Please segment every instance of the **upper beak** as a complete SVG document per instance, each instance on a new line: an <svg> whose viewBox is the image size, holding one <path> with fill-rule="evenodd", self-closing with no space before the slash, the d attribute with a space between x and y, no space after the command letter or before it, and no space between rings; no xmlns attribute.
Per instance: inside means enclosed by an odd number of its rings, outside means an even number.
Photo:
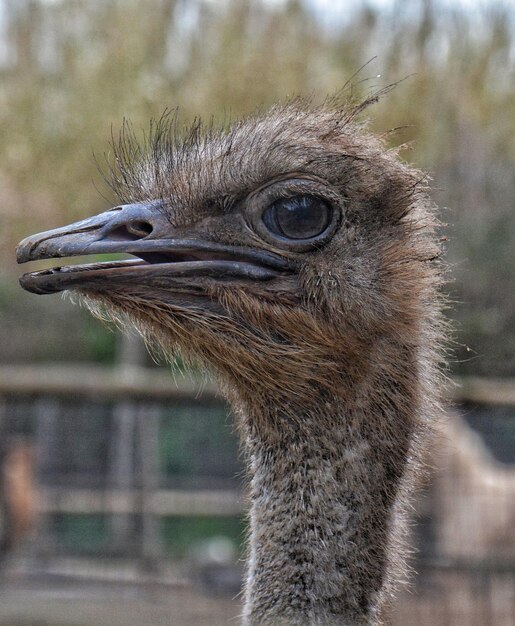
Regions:
<svg viewBox="0 0 515 626"><path fill-rule="evenodd" d="M96 216L79 221L70 225L29 236L20 242L16 251L18 263L42 259L111 252L130 252L131 243L145 239L152 233L152 239L158 239L164 235L167 230L170 234L170 224L160 210L162 202L155 202L118 206Z"/></svg>
<svg viewBox="0 0 515 626"><path fill-rule="evenodd" d="M36 293L51 293L72 288L103 289L116 285L132 283L151 284L169 288L180 283L183 287L199 278L268 280L292 271L292 262L271 252L242 246L236 246L209 241L196 235L194 228L176 231L168 219L161 200L118 206L106 212L64 227L37 234L24 239L17 248L17 263L43 259L103 253L129 253L139 258L132 260L60 267L26 274L20 278L20 283L26 290Z"/></svg>

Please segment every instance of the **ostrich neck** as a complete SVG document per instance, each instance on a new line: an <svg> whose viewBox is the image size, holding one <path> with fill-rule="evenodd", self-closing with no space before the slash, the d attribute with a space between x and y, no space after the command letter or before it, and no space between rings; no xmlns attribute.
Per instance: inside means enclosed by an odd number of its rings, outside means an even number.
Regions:
<svg viewBox="0 0 515 626"><path fill-rule="evenodd" d="M287 402L264 398L259 407L255 396L248 402L240 402L237 408L242 418L251 480L250 540L244 616L244 624L251 626L263 625L314 626L376 624L392 567L392 547L402 519L399 508L411 480L408 459L413 455L412 442L415 421L413 414L414 398L403 392L416 387L413 383L406 388L390 381L383 381L384 396L373 395L365 388L345 400L325 391L314 392L312 406L298 410Z"/></svg>

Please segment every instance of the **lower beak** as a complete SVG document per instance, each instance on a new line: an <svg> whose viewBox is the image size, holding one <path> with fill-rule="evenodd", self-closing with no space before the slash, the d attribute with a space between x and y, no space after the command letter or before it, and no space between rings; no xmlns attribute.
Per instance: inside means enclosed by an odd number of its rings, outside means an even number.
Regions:
<svg viewBox="0 0 515 626"><path fill-rule="evenodd" d="M171 226L161 201L152 202L118 206L106 212L61 228L37 234L24 239L17 248L17 262L22 263L35 260L93 254L128 253L137 258L130 260L57 267L47 270L25 274L19 279L23 288L37 294L53 293L69 289L106 290L114 286L137 284L168 288L193 286L198 289L200 281L267 281L292 272L292 262L270 252L247 247L229 245L198 238L192 230L181 237Z"/></svg>

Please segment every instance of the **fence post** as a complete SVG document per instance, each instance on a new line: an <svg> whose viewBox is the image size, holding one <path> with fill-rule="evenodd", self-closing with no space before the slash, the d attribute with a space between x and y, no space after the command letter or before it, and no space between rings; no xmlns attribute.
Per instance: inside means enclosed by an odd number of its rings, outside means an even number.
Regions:
<svg viewBox="0 0 515 626"><path fill-rule="evenodd" d="M131 518L132 502L131 489L134 485L134 444L136 409L134 402L124 401L116 405L113 410L113 427L109 445L109 484L110 488L117 491L120 497L121 510L113 512L109 522L110 532L112 539L112 545L115 552L122 553L126 552L130 544L133 520Z"/></svg>
<svg viewBox="0 0 515 626"><path fill-rule="evenodd" d="M8 548L8 527L6 511L7 506L5 490L4 467L6 454L7 430L7 415L6 398L0 395L0 561L2 560Z"/></svg>
<svg viewBox="0 0 515 626"><path fill-rule="evenodd" d="M37 484L43 486L45 481L52 478L52 466L58 446L58 406L55 400L48 398L43 398L35 402L34 408L36 419L36 468L35 472ZM46 512L47 507L43 505L38 522L38 529L35 548L37 556L44 561L57 553L56 537L50 518L51 514ZM38 496L43 499L43 493Z"/></svg>
<svg viewBox="0 0 515 626"><path fill-rule="evenodd" d="M155 495L160 485L159 432L160 411L156 404L142 405L138 413L138 439L139 465L141 474L139 510L141 517L141 537L140 552L142 569L150 573L156 572L161 553L160 524L154 510L154 501Z"/></svg>

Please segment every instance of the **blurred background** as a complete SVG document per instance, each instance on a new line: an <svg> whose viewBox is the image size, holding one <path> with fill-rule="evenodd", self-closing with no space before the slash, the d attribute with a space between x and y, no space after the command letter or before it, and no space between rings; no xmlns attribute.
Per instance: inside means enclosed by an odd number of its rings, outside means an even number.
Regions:
<svg viewBox="0 0 515 626"><path fill-rule="evenodd" d="M442 208L451 274L449 311L455 330L450 372L458 384L450 391L455 404L439 444L433 479L417 501L417 522L413 532L415 581L410 591L401 595L392 612L391 624L506 626L515 623L515 122L515 7L511 1L437 0L146 0L0 0L0 431L0 626L202 625L230 624L239 612L245 522L241 459L231 417L205 374L156 366L136 336L123 337L64 298L32 296L19 289L13 248L21 238L104 210L115 202L96 165L111 159L109 141L128 117L139 135L166 109L178 107L184 124L197 116L226 121L297 94L314 95L316 101L340 89L359 68L370 61L354 80L353 94L361 94L401 79L401 84L368 112L374 131L388 132L390 145L403 145L402 157L432 174L435 200Z"/></svg>

